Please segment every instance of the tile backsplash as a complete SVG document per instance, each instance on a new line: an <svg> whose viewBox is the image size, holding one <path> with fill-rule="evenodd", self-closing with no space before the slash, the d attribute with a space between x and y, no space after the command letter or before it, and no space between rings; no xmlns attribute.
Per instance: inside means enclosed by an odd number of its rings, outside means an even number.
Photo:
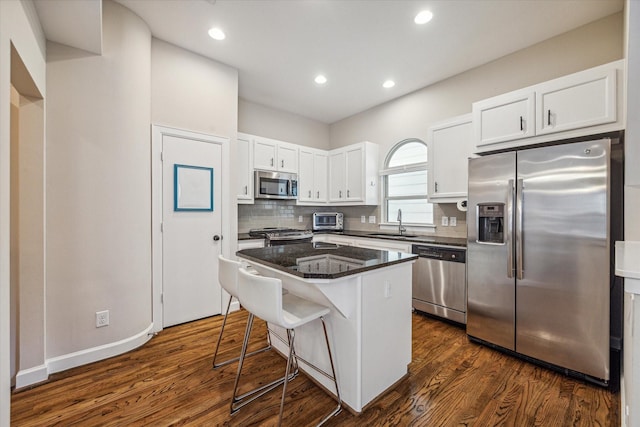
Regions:
<svg viewBox="0 0 640 427"><path fill-rule="evenodd" d="M274 200L256 200L254 205L238 204L238 233L246 233L251 229L269 227L312 229L312 213L317 212L343 212L345 229L364 231L379 231L380 211L379 206L297 206L294 201ZM435 232L425 232L415 231L421 234L429 234L447 237L466 237L466 212L459 211L455 204L434 204L434 222L436 226ZM450 217L456 217L456 226L442 226L442 216L447 216L451 224ZM375 217L375 223L369 223L370 217ZM364 215L365 223L360 222ZM299 221L301 216L303 222Z"/></svg>

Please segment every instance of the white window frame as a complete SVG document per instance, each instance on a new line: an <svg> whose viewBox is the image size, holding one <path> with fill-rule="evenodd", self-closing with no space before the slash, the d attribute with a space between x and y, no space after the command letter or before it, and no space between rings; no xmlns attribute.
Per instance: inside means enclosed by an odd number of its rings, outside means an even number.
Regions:
<svg viewBox="0 0 640 427"><path fill-rule="evenodd" d="M381 229L390 229L398 227L398 221L393 218L388 217L387 207L389 198L388 193L388 176L396 174L417 171L425 171L428 176L429 160L431 156L429 147L427 143L417 138L409 138L399 142L392 147L386 157L384 165L386 168L380 171L380 175L382 183L382 195L381 216L382 222L380 223ZM398 149L408 143L414 143L416 142L423 144L427 152L427 161L393 167L388 167L389 162ZM432 213L432 223L407 223L403 222L403 226L418 229L416 228L425 229L423 228L435 229L434 218L436 213ZM422 197L408 196L403 197L392 197L391 200L414 199L422 199ZM425 187L424 199L428 201L427 188Z"/></svg>

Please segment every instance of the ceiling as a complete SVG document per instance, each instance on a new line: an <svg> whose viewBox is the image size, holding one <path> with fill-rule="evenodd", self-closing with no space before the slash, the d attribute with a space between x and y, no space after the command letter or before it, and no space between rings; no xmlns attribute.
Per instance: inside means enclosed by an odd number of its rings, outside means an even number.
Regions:
<svg viewBox="0 0 640 427"><path fill-rule="evenodd" d="M153 36L238 69L239 75L239 95L246 100L297 114L326 123L334 122L567 31L622 10L624 0L142 0L115 0L140 16L149 26ZM61 30L68 32L72 15L77 23L84 16L94 24L84 25L80 32L94 32L102 24L95 19L95 8L100 6L100 0L36 0L36 6L47 38L95 52L96 47L81 47L60 39ZM421 26L414 24L413 17L424 8L434 13L433 21ZM222 42L211 39L206 32L214 25L223 29L227 37ZM43 2L68 9L62 14L42 13ZM313 78L319 73L326 75L328 83L317 85ZM396 81L394 88L386 89L381 85L387 78ZM94 11L77 12L82 3L85 7ZM58 30L49 21L58 22Z"/></svg>

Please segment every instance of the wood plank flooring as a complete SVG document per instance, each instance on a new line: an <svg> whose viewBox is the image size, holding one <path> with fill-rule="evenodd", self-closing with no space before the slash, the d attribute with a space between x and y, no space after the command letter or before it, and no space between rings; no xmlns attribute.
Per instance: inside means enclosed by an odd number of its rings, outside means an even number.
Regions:
<svg viewBox="0 0 640 427"><path fill-rule="evenodd" d="M413 314L413 360L409 367L410 375L357 417L344 410L325 425L333 426L620 426L620 395L531 364L468 341L463 329L419 314ZM213 348L222 319L221 315L165 329L143 347L120 356L53 375L48 383L12 394L11 426L182 426L247 426L276 424L281 394L279 389L250 404L233 416L229 416L229 402L237 367L236 363L215 370L211 367ZM283 425L290 426L315 425L334 405L334 401L304 376L300 375L288 386ZM284 371L284 359L270 351L248 359L244 368L245 389L275 378ZM222 344L222 359L237 355L243 336L247 312L240 311L229 316L227 338ZM261 347L266 332L263 323L256 320L256 332L251 339L253 348Z"/></svg>

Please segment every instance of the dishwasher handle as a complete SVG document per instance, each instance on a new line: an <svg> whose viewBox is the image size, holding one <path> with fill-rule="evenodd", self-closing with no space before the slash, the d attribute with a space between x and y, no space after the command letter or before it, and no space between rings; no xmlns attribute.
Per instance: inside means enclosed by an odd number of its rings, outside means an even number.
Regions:
<svg viewBox="0 0 640 427"><path fill-rule="evenodd" d="M462 263L466 262L466 249L451 248L447 248L435 246L417 245L412 245L412 253L417 255L421 258L431 259L444 261Z"/></svg>

